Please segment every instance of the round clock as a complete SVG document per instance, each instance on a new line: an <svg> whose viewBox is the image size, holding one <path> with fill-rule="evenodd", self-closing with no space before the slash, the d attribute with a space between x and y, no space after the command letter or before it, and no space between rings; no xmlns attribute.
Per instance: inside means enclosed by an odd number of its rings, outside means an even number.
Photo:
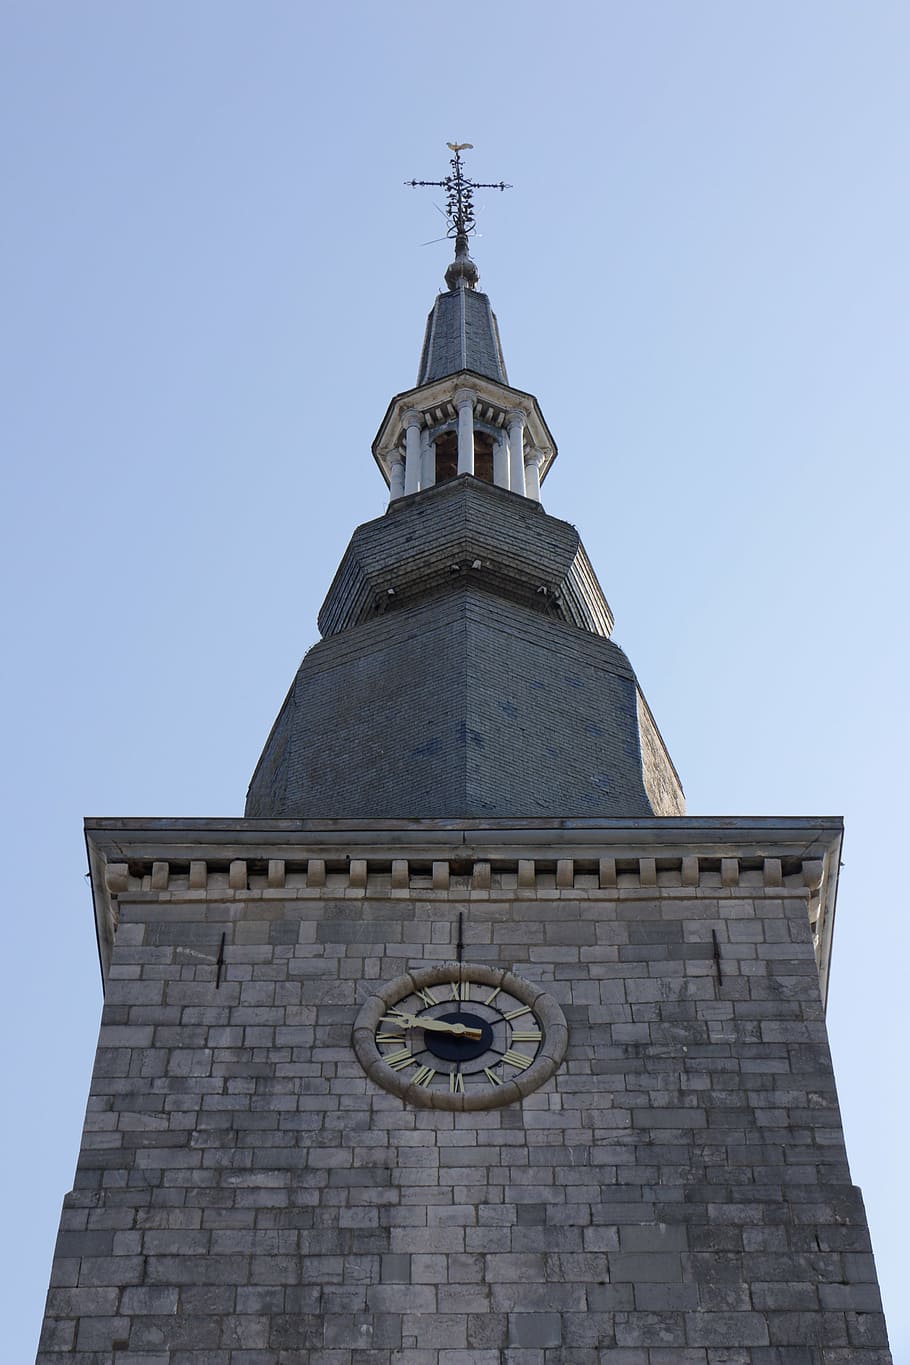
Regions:
<svg viewBox="0 0 910 1365"><path fill-rule="evenodd" d="M565 1018L555 999L541 988L502 970L458 962L410 972L383 987L362 1006L353 1029L353 1048L370 1079L414 1105L452 1110L488 1109L520 1100L553 1075L567 1051L568 1031Z"/></svg>

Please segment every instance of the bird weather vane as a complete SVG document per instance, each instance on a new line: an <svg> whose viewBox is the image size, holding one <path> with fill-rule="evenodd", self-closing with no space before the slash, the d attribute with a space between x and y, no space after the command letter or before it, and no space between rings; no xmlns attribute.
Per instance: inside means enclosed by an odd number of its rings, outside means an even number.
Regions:
<svg viewBox="0 0 910 1365"><path fill-rule="evenodd" d="M465 174L461 158L462 151L473 149L473 143L446 143L453 155L450 161L451 173L442 180L434 182L414 179L404 182L407 186L443 188L446 193L446 217L449 225L446 236L465 239L475 229L475 216L473 200L474 190L486 188L503 191L512 187L503 181L493 183L475 182Z"/></svg>

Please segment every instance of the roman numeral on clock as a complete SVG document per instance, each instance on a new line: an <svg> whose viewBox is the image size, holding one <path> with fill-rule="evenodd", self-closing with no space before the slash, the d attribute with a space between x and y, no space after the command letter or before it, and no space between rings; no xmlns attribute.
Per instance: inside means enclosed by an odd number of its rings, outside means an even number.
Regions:
<svg viewBox="0 0 910 1365"><path fill-rule="evenodd" d="M509 1049L502 1055L502 1062L510 1065L522 1070L527 1068L532 1064L533 1058L529 1057L522 1053Z"/></svg>
<svg viewBox="0 0 910 1365"><path fill-rule="evenodd" d="M526 1030L513 1030L511 1037L513 1042L517 1041L528 1042L540 1042L542 1039L542 1032L538 1029L530 1029Z"/></svg>
<svg viewBox="0 0 910 1365"><path fill-rule="evenodd" d="M384 1055L383 1060L395 1070L400 1070L416 1062L416 1060L408 1047L404 1047L398 1051L390 1053Z"/></svg>
<svg viewBox="0 0 910 1365"><path fill-rule="evenodd" d="M511 1020L522 1017L531 1013L530 1006L524 1006L507 1013L505 1013L503 1017L507 1020Z"/></svg>
<svg viewBox="0 0 910 1365"><path fill-rule="evenodd" d="M461 1072L451 1072L449 1075L449 1092L455 1094L460 1093L464 1093L464 1078Z"/></svg>
<svg viewBox="0 0 910 1365"><path fill-rule="evenodd" d="M468 981L450 982L452 998L456 1000L466 1001L471 999L470 990L471 983Z"/></svg>
<svg viewBox="0 0 910 1365"><path fill-rule="evenodd" d="M413 1083L424 1087L428 1087L436 1073L436 1069L424 1065L420 1067L413 1077Z"/></svg>
<svg viewBox="0 0 910 1365"><path fill-rule="evenodd" d="M503 1078L487 1067L483 1068L485 1075L492 1086L501 1086L504 1082Z"/></svg>
<svg viewBox="0 0 910 1365"><path fill-rule="evenodd" d="M426 1006L431 1006L440 1003L429 989L418 989L416 993Z"/></svg>

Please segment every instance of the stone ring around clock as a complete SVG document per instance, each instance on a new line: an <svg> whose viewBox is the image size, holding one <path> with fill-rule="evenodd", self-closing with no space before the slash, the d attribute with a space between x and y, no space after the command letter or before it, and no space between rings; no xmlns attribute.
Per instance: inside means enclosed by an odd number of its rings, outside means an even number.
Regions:
<svg viewBox="0 0 910 1365"><path fill-rule="evenodd" d="M471 963L458 963L453 961L426 968L415 969L379 987L362 1005L354 1022L352 1042L355 1053L369 1079L413 1106L458 1111L485 1110L521 1101L553 1076L564 1058L568 1044L568 1027L563 1012L554 997L539 984L529 982L507 970ZM396 1005L416 993L464 979L492 989L499 988L531 1008L545 1035L531 1065L492 1090L471 1093L451 1093L426 1089L386 1063L376 1043L377 1030Z"/></svg>

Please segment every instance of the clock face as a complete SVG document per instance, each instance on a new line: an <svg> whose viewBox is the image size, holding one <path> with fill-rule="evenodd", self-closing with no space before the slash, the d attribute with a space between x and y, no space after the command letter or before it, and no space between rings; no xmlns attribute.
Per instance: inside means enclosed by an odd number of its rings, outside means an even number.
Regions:
<svg viewBox="0 0 910 1365"><path fill-rule="evenodd" d="M372 1080L416 1105L449 1109L482 1109L520 1100L552 1075L564 1055L568 1035L563 1015L552 996L506 971L455 963L411 973L389 984L369 1000L361 1011L354 1029L354 1048Z"/></svg>

